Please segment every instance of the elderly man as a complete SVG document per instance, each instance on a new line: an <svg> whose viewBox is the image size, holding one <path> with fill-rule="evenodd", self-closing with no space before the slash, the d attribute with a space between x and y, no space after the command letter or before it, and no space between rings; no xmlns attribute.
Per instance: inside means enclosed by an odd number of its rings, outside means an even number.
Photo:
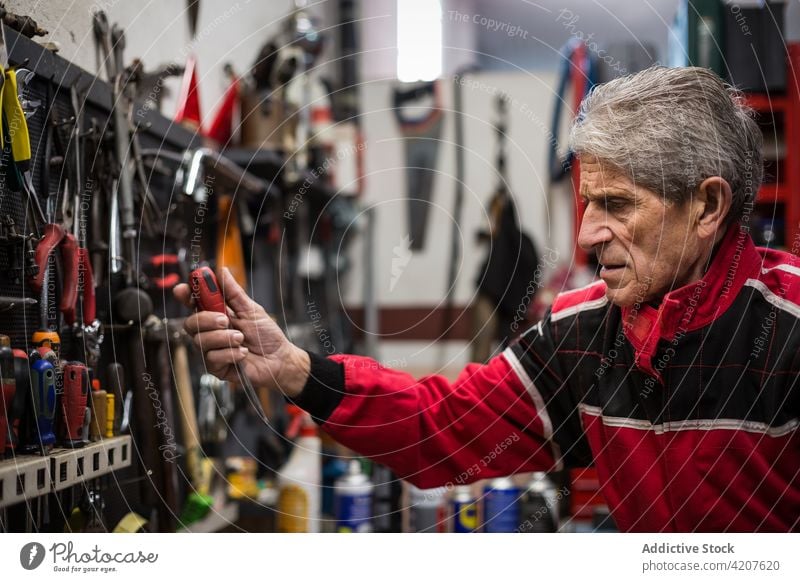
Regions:
<svg viewBox="0 0 800 582"><path fill-rule="evenodd" d="M233 362L241 362L254 382L276 388L305 409L338 441L386 465L417 486L424 488L521 472L595 465L613 518L622 531L787 531L800 529L800 349L800 262L794 255L755 247L746 228L763 172L760 131L732 90L710 71L698 68L671 69L656 67L598 86L586 100L570 141L580 160L581 196L586 204L578 244L597 255L601 268L597 283L558 295L546 317L487 365L468 365L453 384L439 375L420 378L381 367L366 358L342 354L326 359L294 347L260 306L251 301L227 272L223 274L231 318L200 311L185 323L215 375L236 381ZM508 446L485 467L479 461L501 441ZM175 294L189 304L190 290L182 285Z"/></svg>

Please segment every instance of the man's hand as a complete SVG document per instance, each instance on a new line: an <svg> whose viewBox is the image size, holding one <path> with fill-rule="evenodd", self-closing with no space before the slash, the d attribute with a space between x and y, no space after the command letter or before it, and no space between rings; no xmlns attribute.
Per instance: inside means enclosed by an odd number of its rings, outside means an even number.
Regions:
<svg viewBox="0 0 800 582"><path fill-rule="evenodd" d="M280 390L289 397L297 397L305 385L310 369L310 361L307 353L290 342L279 327L260 305L249 298L246 293L238 284L228 269L223 269L216 274L228 308L228 316L219 313L204 311L197 312L187 318L184 327L193 338L195 344L204 354L208 372L222 379L237 383L239 379L235 363L240 362L244 372L253 384ZM175 297L189 307L195 307L189 284L179 284L174 290Z"/></svg>

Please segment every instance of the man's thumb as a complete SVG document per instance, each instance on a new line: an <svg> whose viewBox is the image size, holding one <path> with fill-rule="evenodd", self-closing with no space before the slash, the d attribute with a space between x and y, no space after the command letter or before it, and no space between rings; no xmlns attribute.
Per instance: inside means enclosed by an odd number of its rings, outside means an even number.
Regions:
<svg viewBox="0 0 800 582"><path fill-rule="evenodd" d="M253 312L259 305L251 300L244 289L238 283L228 268L224 267L218 273L218 278L221 282L221 288L226 304L238 315L243 315Z"/></svg>

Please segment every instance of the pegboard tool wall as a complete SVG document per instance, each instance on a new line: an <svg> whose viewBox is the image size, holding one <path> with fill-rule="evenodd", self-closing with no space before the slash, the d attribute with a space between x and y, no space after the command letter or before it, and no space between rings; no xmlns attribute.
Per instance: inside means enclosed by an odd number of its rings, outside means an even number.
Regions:
<svg viewBox="0 0 800 582"><path fill-rule="evenodd" d="M46 144L46 124L51 104L53 116L62 119L69 117L69 100L53 99L50 84L35 76L23 89L26 100L41 103L27 120L31 143L31 171L34 185L40 203L46 214L50 214L49 194L57 192L59 185L59 173L48 171L44 165L50 149ZM6 222L12 221L19 234L29 234L34 230L27 211L28 201L26 195L20 189L13 187L14 180L9 177L11 156L10 143L6 142L0 167L3 177L0 183L0 217ZM0 295L18 297L40 299L29 286L24 276L17 268L23 263L24 244L18 240L11 240L0 246ZM41 327L41 306L17 306L0 308L0 329L11 337L14 347L27 347L32 333ZM50 278L57 276L54 264L50 270Z"/></svg>
<svg viewBox="0 0 800 582"><path fill-rule="evenodd" d="M55 154L53 145L57 140L63 146L68 146L71 138L73 111L70 99L70 90L75 85L81 98L83 132L87 130L91 118L98 120L101 130L110 128L112 93L108 84L3 25L4 29L10 65L31 70L35 74L23 90L27 100L41 102L31 116L27 119L31 142L33 183L42 207L50 219L61 199L58 195L64 166L55 167L47 161ZM140 130L140 137L143 147L163 149L180 152L193 146L196 136L157 113L134 105ZM12 309L0 310L0 332L10 336L14 347L29 349L31 336L42 324L42 308L38 305L16 306ZM14 261L21 262L23 249L21 242L0 244L0 295L15 297L32 297L39 301L23 275L13 273ZM8 147L3 151L0 181L0 218L10 216L20 232L30 233L32 229L26 208L27 201L25 193L12 189L13 182L6 179ZM91 168L94 160L86 159L85 168ZM52 125L51 138L48 144L48 124ZM51 266L51 278L58 275ZM56 322L49 321L52 328Z"/></svg>

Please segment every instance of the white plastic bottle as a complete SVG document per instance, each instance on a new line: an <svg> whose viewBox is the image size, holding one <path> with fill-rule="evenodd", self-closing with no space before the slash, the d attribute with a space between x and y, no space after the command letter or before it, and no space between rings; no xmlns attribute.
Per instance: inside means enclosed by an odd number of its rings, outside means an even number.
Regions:
<svg viewBox="0 0 800 582"><path fill-rule="evenodd" d="M279 495L276 520L277 524L276 531L283 533L319 533L321 504L321 440L318 435L316 426L308 413L295 406L289 405L288 410L293 419L288 432L289 437L294 432L298 432L298 438L286 464L279 472L278 485Z"/></svg>

